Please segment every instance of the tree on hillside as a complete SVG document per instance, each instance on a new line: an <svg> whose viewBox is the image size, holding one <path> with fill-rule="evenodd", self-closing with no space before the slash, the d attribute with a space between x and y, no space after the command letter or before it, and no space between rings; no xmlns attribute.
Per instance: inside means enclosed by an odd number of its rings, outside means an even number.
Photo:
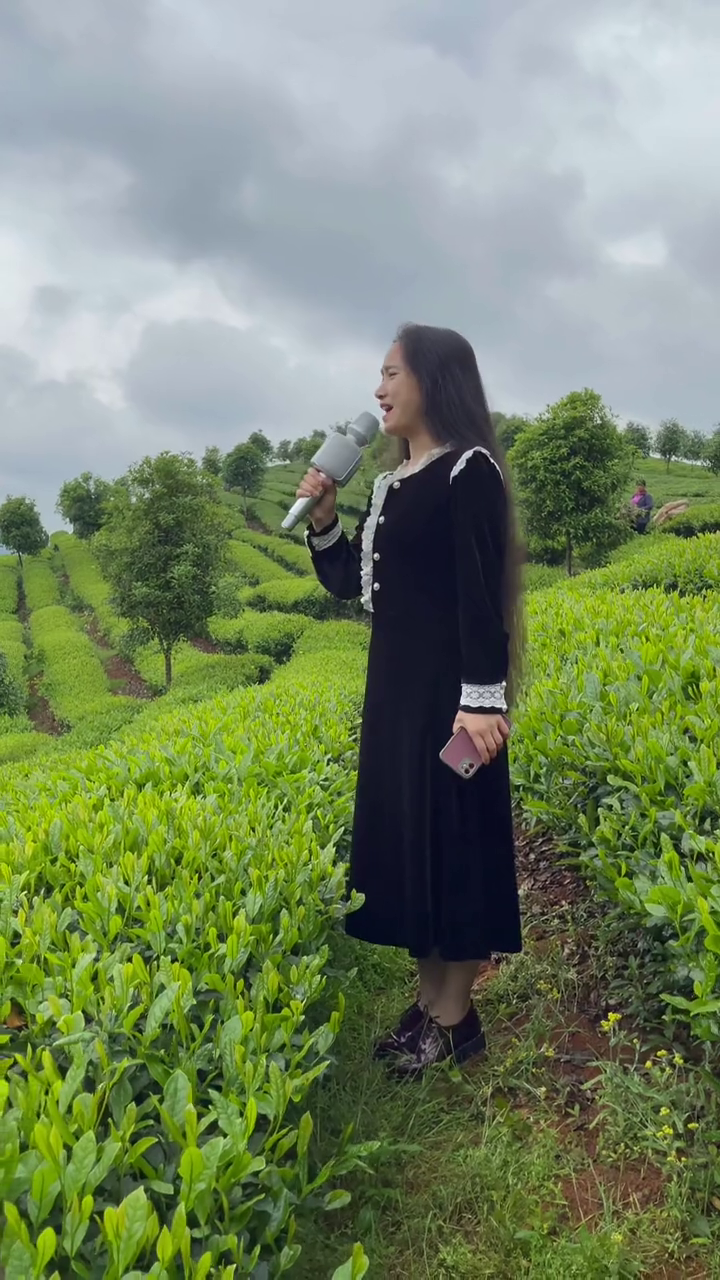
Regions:
<svg viewBox="0 0 720 1280"><path fill-rule="evenodd" d="M688 444L688 437L685 429L674 417L661 421L654 442L656 453L666 462L668 471L673 460L681 458L685 456Z"/></svg>
<svg viewBox="0 0 720 1280"><path fill-rule="evenodd" d="M327 431L322 429L318 429L307 437L300 437L293 442L291 448L291 461L309 464L312 458L322 444L327 438Z"/></svg>
<svg viewBox="0 0 720 1280"><path fill-rule="evenodd" d="M17 555L21 567L24 556L39 554L48 544L48 535L44 528L35 502L25 497L8 497L0 508L0 544Z"/></svg>
<svg viewBox="0 0 720 1280"><path fill-rule="evenodd" d="M570 394L545 410L519 437L512 454L513 470L528 534L549 543L562 543L568 574L572 574L574 552L585 546L598 555L623 541L626 533L618 512L621 491L629 476L632 464L632 453L618 429L613 415L596 392L587 389Z"/></svg>
<svg viewBox="0 0 720 1280"><path fill-rule="evenodd" d="M243 495L246 516L248 508L248 499L260 492L266 472L266 460L249 441L238 445L226 456L223 472L223 477L226 488L239 491Z"/></svg>
<svg viewBox="0 0 720 1280"><path fill-rule="evenodd" d="M506 415L497 411L493 411L490 416L493 423L498 441L501 447L506 454L513 448L520 435L530 423L529 419L520 415Z"/></svg>
<svg viewBox="0 0 720 1280"><path fill-rule="evenodd" d="M253 446L262 457L267 465L272 459L275 452L274 446L264 432L257 430L252 433L248 438L247 443Z"/></svg>
<svg viewBox="0 0 720 1280"><path fill-rule="evenodd" d="M86 470L79 477L65 482L61 487L55 509L72 528L75 535L81 539L88 539L98 532L104 523L107 512L107 506L112 490L112 484Z"/></svg>
<svg viewBox="0 0 720 1280"><path fill-rule="evenodd" d="M224 458L222 452L218 446L208 446L204 452L201 464L202 469L209 474L219 478L222 474Z"/></svg>
<svg viewBox="0 0 720 1280"><path fill-rule="evenodd" d="M705 464L713 474L720 475L720 425L717 425L707 440L704 460Z"/></svg>
<svg viewBox="0 0 720 1280"><path fill-rule="evenodd" d="M647 426L639 422L630 420L626 425L623 431L623 435L629 446L643 458L648 458L652 450L652 433Z"/></svg>
<svg viewBox="0 0 720 1280"><path fill-rule="evenodd" d="M216 585L224 569L225 551L230 532L216 479L203 470L190 455L165 452L154 458L147 458L131 469L113 495L108 519L95 544L103 572L111 585L114 608L142 632L157 641L164 656L166 687L172 684L172 656L177 642L201 635L213 610Z"/></svg>
<svg viewBox="0 0 720 1280"><path fill-rule="evenodd" d="M702 431L697 429L688 433L685 455L688 461L697 463L703 461L708 443L708 436Z"/></svg>
<svg viewBox="0 0 720 1280"><path fill-rule="evenodd" d="M275 450L275 455L278 461L283 462L288 462L291 460L292 448L292 443L289 439L285 439L279 442Z"/></svg>

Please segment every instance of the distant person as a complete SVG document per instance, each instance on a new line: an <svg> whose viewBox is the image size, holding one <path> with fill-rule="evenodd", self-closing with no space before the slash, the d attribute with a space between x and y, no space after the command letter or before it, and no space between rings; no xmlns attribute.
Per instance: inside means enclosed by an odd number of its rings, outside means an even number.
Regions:
<svg viewBox="0 0 720 1280"><path fill-rule="evenodd" d="M363 905L346 919L347 932L362 941L404 949L419 963L418 997L392 1032L375 1045L375 1056L391 1061L398 1074L410 1077L447 1060L466 1061L485 1050L485 1035L471 995L480 964L494 953L519 953L522 943L515 865L508 755L508 689L519 630L513 510L502 461L472 346L455 331L421 325L404 326L386 356L376 397L384 414L384 431L401 442L401 465L378 478L365 517L352 538L347 537L336 512L336 487L316 470L309 470L296 493L319 498L306 536L319 582L340 599L361 598L373 621L361 738L349 886L365 896ZM453 733L464 727L484 763L470 779L460 777L438 758Z"/></svg>
<svg viewBox="0 0 720 1280"><path fill-rule="evenodd" d="M644 480L639 480L636 491L632 498L632 502L636 508L635 527L636 531L641 534L645 533L650 522L652 510L654 506L654 500L648 491Z"/></svg>

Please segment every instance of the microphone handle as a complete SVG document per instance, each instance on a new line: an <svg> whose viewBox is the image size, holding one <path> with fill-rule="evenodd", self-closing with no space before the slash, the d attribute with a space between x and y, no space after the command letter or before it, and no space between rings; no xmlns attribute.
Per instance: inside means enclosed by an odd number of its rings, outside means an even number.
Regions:
<svg viewBox="0 0 720 1280"><path fill-rule="evenodd" d="M298 498L291 508L282 523L282 528L288 531L293 530L298 524L309 516L319 499L314 497Z"/></svg>

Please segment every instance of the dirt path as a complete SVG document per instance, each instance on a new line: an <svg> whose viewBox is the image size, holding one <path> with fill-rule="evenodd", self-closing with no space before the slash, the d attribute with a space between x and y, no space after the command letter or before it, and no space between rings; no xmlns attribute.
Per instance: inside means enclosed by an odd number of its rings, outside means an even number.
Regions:
<svg viewBox="0 0 720 1280"><path fill-rule="evenodd" d="M130 663L117 654L110 643L100 630L96 619L93 615L86 625L86 632L96 646L102 651L104 664L108 680L115 686L110 691L118 696L126 696L138 699L151 700L155 697L154 693Z"/></svg>

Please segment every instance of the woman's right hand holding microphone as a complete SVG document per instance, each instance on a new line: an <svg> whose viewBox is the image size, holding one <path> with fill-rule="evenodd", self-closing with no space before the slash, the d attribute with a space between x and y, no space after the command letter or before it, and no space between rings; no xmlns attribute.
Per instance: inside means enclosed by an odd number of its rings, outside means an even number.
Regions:
<svg viewBox="0 0 720 1280"><path fill-rule="evenodd" d="M313 466L302 479L296 493L297 498L318 498L310 514L310 520L316 532L320 532L334 521L336 513L337 489L336 484Z"/></svg>

